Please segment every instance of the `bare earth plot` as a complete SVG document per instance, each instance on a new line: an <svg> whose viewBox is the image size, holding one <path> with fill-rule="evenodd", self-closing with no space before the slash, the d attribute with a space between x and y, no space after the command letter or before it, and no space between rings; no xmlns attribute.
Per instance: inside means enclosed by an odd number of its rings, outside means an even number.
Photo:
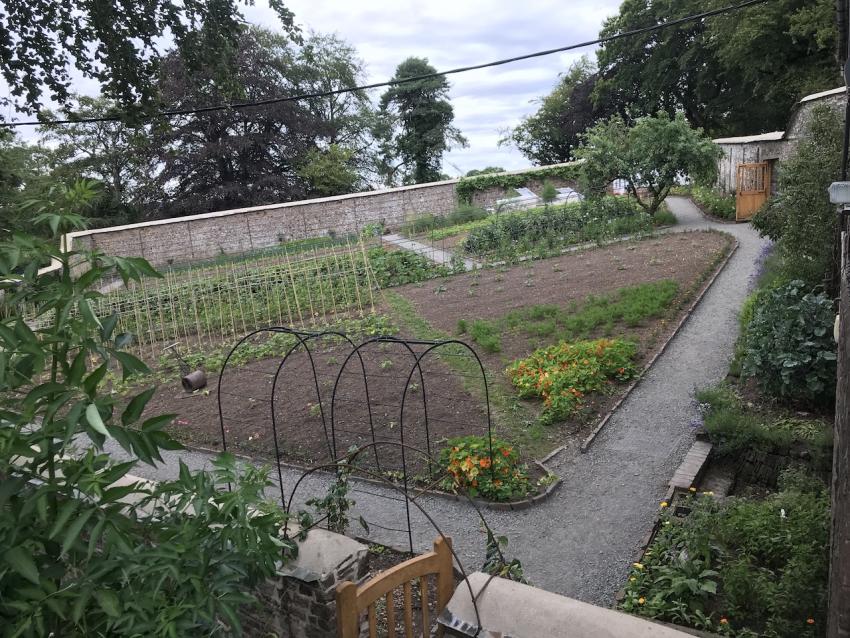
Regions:
<svg viewBox="0 0 850 638"><path fill-rule="evenodd" d="M687 199L669 198L669 206L681 221L676 230L720 229L736 236L740 246L693 314L635 391L627 399L586 454L576 454L568 449L551 461L554 470L564 478L564 485L548 500L523 512L485 512L492 528L510 538L509 554L522 560L527 577L539 587L597 604L609 605L627 573L632 554L654 520L668 481L694 439L689 424L696 410L692 404L693 390L724 378L737 334L737 312L747 293L746 285L762 242L749 226L722 225L707 221ZM468 570L477 568L483 560L485 539L472 509L465 503L424 496L421 503L445 533L450 535ZM354 521L362 514L369 521L400 521L404 514L403 502L384 499L381 489L371 486L355 491ZM415 547L422 552L431 547L435 532L423 516L414 513ZM178 471L177 453L171 453L161 468L138 467L138 473L153 478L174 477ZM325 478L316 476L304 482L294 500L300 503L314 495L325 494ZM368 537L389 545L403 547L407 541L406 533L372 529ZM178 457L195 469L209 464L207 454L181 452ZM285 470L283 484L291 488L300 473ZM542 270L535 274L535 294L542 294L536 282L544 279ZM422 287L424 297L431 282ZM277 487L269 495L277 496Z"/></svg>

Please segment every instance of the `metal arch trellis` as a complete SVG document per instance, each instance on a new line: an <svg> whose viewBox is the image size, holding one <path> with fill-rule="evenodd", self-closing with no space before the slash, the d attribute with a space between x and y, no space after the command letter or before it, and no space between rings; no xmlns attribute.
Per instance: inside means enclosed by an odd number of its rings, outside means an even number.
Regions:
<svg viewBox="0 0 850 638"><path fill-rule="evenodd" d="M291 336L296 342L287 347L274 372L268 404L281 505L287 510L291 505L291 500L286 498L281 462L282 454L280 437L281 424L275 410L276 393L281 374L293 355L301 351L306 355L312 376L311 393L315 391L324 440L329 462L319 467L332 470L347 458L347 452L338 450L337 422L340 381L354 358L362 380L368 420L368 444L357 446L358 450L369 449L374 457L378 476L383 478L381 450L393 447L393 441L380 438L376 432L370 389L370 380L363 354L368 348L382 344L397 345L410 358L409 372L398 377L405 380L398 412L398 433L400 445L395 445L401 456L400 485L393 488L404 496L406 525L409 547L413 552L413 536L411 526L411 479L408 452L416 448L408 444L415 432L406 432L411 426L405 423L405 407L410 405L408 397L414 376L418 375L419 386L421 390L425 447L422 456L427 459L428 475L431 486L435 485L433 469L437 466L429 421L428 396L425 383L427 374L423 367L423 360L443 349L463 350L474 359L483 386L486 409L486 435L490 454L492 458L492 427L488 385L484 367L476 352L467 344L456 339L438 340L404 339L392 336L371 337L357 344L344 333L332 330L320 331L305 331L282 326L274 326L251 331L240 339L228 352L221 369L217 386L217 397L222 449L227 450L227 431L222 400L222 387L227 383L225 378L237 350L253 337L264 334ZM340 366L333 384L328 411L323 399L311 343L324 338L335 338L350 349ZM356 471L366 475L370 474L360 466ZM492 463L488 470L494 472Z"/></svg>

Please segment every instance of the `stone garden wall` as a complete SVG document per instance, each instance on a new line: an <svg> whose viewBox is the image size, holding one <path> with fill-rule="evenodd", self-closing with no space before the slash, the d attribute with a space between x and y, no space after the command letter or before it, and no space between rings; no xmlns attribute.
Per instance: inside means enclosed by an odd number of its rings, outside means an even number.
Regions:
<svg viewBox="0 0 850 638"><path fill-rule="evenodd" d="M339 196L224 211L72 233L67 236L64 244L74 249L95 249L109 255L144 257L155 266L191 263L215 258L221 255L243 254L273 247L288 241L328 235L344 236L358 233L369 224L382 223L395 232L410 218L424 214L445 215L455 210L458 204L456 186L460 180L447 180L439 182ZM490 188L473 193L472 203L479 206L492 206L496 200L507 196L504 188ZM543 183L530 177L526 184L538 193ZM552 183L558 186L569 185L563 180L552 178ZM537 170L513 172L519 174Z"/></svg>

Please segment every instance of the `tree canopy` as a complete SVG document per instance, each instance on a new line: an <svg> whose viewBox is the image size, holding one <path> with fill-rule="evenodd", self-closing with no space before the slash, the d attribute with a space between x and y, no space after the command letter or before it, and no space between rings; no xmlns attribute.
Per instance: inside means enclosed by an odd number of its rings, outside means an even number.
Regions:
<svg viewBox="0 0 850 638"><path fill-rule="evenodd" d="M708 183L714 180L716 173L716 161L723 152L700 130L691 128L681 113L671 118L661 111L657 116L640 118L631 127L618 115L591 128L585 136L585 143L576 154L585 160L582 166L584 186L588 194L601 195L614 180L621 179L626 180L629 192L646 212L652 216L677 182L687 176L700 183Z"/></svg>
<svg viewBox="0 0 850 638"><path fill-rule="evenodd" d="M523 118L520 124L506 134L499 144L512 144L525 156L536 163L542 165L566 162L575 159L574 152L579 145L581 133L598 121L613 114L613 110L605 107L605 102L594 103L592 97L598 78L596 67L590 59L585 56L570 66L567 72L561 75L557 84L550 94L539 99L539 107L536 112Z"/></svg>
<svg viewBox="0 0 850 638"><path fill-rule="evenodd" d="M406 184L441 180L442 154L454 146L465 146L467 142L458 129L452 125L454 118L453 108L448 99L449 83L443 75L427 79L390 86L381 97L380 106L383 121L378 130L378 134L382 139L383 156L381 172L388 185L400 182ZM437 72L426 59L410 57L398 66L392 80L398 80Z"/></svg>
<svg viewBox="0 0 850 638"><path fill-rule="evenodd" d="M0 71L10 87L14 106L26 112L35 114L44 104L45 96L67 107L72 96L73 72L98 82L103 96L117 101L124 111L131 108L151 108L158 105L156 80L162 56L170 38L190 69L211 68L218 79L226 82L240 33L245 29L237 0L149 0L141 3L116 0L81 3L55 2L48 0L8 0L0 6ZM283 30L288 36L298 36L293 14L278 0L271 0L270 4L280 19Z"/></svg>

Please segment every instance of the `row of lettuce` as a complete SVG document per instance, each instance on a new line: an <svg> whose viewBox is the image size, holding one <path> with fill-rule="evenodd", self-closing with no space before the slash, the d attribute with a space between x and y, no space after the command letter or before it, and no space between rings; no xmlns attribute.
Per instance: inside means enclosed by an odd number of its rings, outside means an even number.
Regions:
<svg viewBox="0 0 850 638"><path fill-rule="evenodd" d="M659 530L641 561L631 566L621 607L632 613L731 636L825 636L829 566L830 498L828 486L832 456L832 414L836 389L836 345L833 332L838 289L837 226L826 189L840 166L841 136L837 116L827 109L815 110L807 137L780 169L778 192L754 218L753 225L769 241L762 250L751 285L753 289L740 315L741 331L729 379L719 386L699 392L694 427L705 430L714 445L712 462L736 469L734 496L721 499L695 489L679 504L663 503Z"/></svg>

